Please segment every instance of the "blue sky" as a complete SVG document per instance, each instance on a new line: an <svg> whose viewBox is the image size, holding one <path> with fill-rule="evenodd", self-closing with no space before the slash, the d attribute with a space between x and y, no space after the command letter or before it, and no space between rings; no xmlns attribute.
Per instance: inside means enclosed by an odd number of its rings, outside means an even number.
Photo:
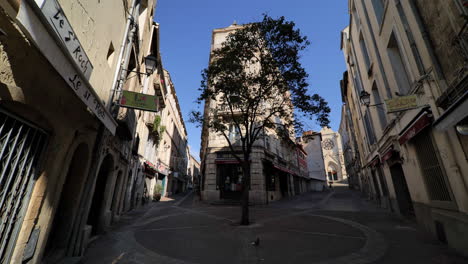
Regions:
<svg viewBox="0 0 468 264"><path fill-rule="evenodd" d="M273 17L285 16L287 20L294 21L303 34L307 36L311 42L309 48L303 52L301 61L303 66L309 74L310 92L319 94L327 100L331 109L331 126L333 130L337 130L339 125L342 105L339 83L346 68L343 55L340 49L340 31L347 26L349 19L346 0L239 0L235 1L217 0L159 0L155 12L155 21L160 24L160 49L164 66L170 73L176 90L187 129L189 142L192 153L198 158L201 139L200 129L187 121L191 110L197 109L196 99L201 78L200 74L203 68L207 67L208 61L212 29L226 27L236 21L239 25L260 20L263 12ZM319 130L320 128L313 120L305 122L304 130Z"/></svg>

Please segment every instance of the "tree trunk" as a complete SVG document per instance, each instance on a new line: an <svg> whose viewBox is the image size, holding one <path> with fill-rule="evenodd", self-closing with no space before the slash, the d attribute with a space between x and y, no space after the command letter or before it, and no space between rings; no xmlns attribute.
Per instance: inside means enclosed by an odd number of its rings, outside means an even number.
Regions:
<svg viewBox="0 0 468 264"><path fill-rule="evenodd" d="M242 197L241 202L242 212L240 225L249 225L249 200L250 178L251 174L250 167L250 161L248 155L246 155L242 166L243 168L242 193Z"/></svg>

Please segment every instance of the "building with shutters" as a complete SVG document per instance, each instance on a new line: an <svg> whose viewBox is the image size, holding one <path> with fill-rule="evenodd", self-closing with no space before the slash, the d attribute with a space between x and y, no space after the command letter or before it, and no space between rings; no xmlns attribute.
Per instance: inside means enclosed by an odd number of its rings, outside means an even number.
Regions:
<svg viewBox="0 0 468 264"><path fill-rule="evenodd" d="M360 1L349 0L350 24L341 34L342 40L341 47L348 67L341 84L343 98L347 108L343 113L352 123L356 144L352 161L361 189L382 206L401 215L417 221L422 229L463 254L468 256L468 237L460 234L468 233L468 176L466 118L468 111L466 103L467 88L467 25L468 3L462 0L407 1L375 0Z"/></svg>

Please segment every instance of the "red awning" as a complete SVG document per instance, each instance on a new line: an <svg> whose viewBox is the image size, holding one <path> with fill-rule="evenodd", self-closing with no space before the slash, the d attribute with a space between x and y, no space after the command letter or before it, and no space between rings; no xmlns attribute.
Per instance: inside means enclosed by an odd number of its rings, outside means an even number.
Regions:
<svg viewBox="0 0 468 264"><path fill-rule="evenodd" d="M432 114L428 113L429 112L425 112L422 114L402 133L398 140L400 145L404 144L408 141L415 136L426 127L430 125L432 121Z"/></svg>
<svg viewBox="0 0 468 264"><path fill-rule="evenodd" d="M282 167L278 165L273 164L273 167L279 170L287 173L296 175L296 173L286 168Z"/></svg>
<svg viewBox="0 0 468 264"><path fill-rule="evenodd" d="M383 153L385 154L381 155L381 161L384 162L392 158L395 153L394 149L393 151L393 146L391 147L385 152Z"/></svg>
<svg viewBox="0 0 468 264"><path fill-rule="evenodd" d="M370 163L369 165L372 167L376 167L380 162L380 159L377 155Z"/></svg>
<svg viewBox="0 0 468 264"><path fill-rule="evenodd" d="M148 161L144 161L146 162L144 164L154 170L157 170L156 167L157 166Z"/></svg>

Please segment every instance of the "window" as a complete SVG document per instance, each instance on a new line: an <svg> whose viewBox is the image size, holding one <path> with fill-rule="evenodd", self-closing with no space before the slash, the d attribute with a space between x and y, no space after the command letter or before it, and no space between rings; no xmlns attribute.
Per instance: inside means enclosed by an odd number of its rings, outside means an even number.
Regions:
<svg viewBox="0 0 468 264"><path fill-rule="evenodd" d="M364 116L365 127L366 129L369 144L373 145L376 141L376 140L373 127L371 118L369 114L369 111L366 109Z"/></svg>
<svg viewBox="0 0 468 264"><path fill-rule="evenodd" d="M384 11L384 0L372 0L372 6L373 6L376 17L379 24L381 24L383 19Z"/></svg>
<svg viewBox="0 0 468 264"><path fill-rule="evenodd" d="M366 66L366 70L369 71L371 62L370 63L370 58L368 52L363 36L362 31L359 37L359 40L360 46L363 56L364 61Z"/></svg>
<svg viewBox="0 0 468 264"><path fill-rule="evenodd" d="M394 33L392 33L387 48L387 50L391 65L398 87L400 94L405 95L409 93L411 87L407 69L403 61L403 57L396 38Z"/></svg>
<svg viewBox="0 0 468 264"><path fill-rule="evenodd" d="M386 114L384 106L383 106L381 98L375 82L374 81L372 88L372 93L374 101L376 106L376 110L378 114L379 120L382 130L384 130L387 124Z"/></svg>
<svg viewBox="0 0 468 264"><path fill-rule="evenodd" d="M408 20L401 4L402 3L398 1L396 6L404 27L407 38L411 46L411 49L417 65L419 72L419 74L421 74L425 71L419 51L417 48L411 29L410 29Z"/></svg>
<svg viewBox="0 0 468 264"><path fill-rule="evenodd" d="M112 68L114 59L115 50L112 41L109 46L108 51L106 58L109 66L110 67Z"/></svg>
<svg viewBox="0 0 468 264"><path fill-rule="evenodd" d="M360 27L360 23L361 23L359 15L356 8L355 3L353 3L352 14L352 19L353 17L356 25L356 28L359 28Z"/></svg>
<svg viewBox="0 0 468 264"><path fill-rule="evenodd" d="M240 137L240 132L236 125L232 124L229 125L229 130L228 135L229 139L231 142L232 143Z"/></svg>

